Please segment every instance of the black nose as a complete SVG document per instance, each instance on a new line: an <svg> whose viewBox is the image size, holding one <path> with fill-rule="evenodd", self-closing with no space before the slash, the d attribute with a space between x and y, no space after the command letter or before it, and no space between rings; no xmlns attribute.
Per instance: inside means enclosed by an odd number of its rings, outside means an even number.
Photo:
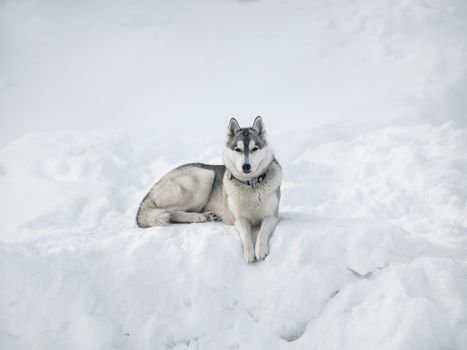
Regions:
<svg viewBox="0 0 467 350"><path fill-rule="evenodd" d="M250 164L249 164L246 163L242 165L242 168L244 172L248 172L252 169L251 168Z"/></svg>

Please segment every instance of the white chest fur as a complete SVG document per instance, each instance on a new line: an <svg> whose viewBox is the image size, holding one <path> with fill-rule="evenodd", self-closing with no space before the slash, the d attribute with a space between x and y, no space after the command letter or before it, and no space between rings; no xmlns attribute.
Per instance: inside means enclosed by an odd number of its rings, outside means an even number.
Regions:
<svg viewBox="0 0 467 350"><path fill-rule="evenodd" d="M282 177L281 167L274 162L270 167L264 181L253 187L243 184L234 179L231 179L230 171L226 171L224 178L224 184L227 195L227 204L232 214L235 219L241 218L246 219L253 225L258 225L265 217L277 215L279 203L279 197L278 192Z"/></svg>

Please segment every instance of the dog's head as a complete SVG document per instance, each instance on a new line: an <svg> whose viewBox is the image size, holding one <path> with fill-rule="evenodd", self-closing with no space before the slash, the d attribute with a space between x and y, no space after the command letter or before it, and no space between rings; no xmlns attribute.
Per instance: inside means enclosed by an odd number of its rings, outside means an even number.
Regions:
<svg viewBox="0 0 467 350"><path fill-rule="evenodd" d="M273 160L273 153L266 140L266 132L262 118L259 116L255 119L252 127L245 128L241 128L236 119L232 118L229 123L226 143L224 153L224 163L231 173L237 178L243 180L248 180L262 174Z"/></svg>

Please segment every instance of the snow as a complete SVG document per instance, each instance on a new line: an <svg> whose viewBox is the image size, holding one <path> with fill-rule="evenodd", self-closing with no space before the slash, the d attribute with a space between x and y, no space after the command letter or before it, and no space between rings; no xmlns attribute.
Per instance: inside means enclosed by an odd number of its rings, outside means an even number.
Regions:
<svg viewBox="0 0 467 350"><path fill-rule="evenodd" d="M388 1L354 0L284 2L280 0L112 1L5 0L0 2L0 291L0 349L408 349L467 349L467 62L467 3L462 0L410 0ZM171 168L187 162L221 163L225 131L229 118L235 115L243 126L262 114L273 149L284 170L279 224L270 241L270 254L264 261L248 265L243 261L240 241L235 229L220 222L139 229L134 223L138 204L155 181Z"/></svg>
<svg viewBox="0 0 467 350"><path fill-rule="evenodd" d="M467 3L463 0L333 0L296 0L291 4L282 0L232 0L172 1L82 0L78 3L59 0L3 0L0 4L0 93L1 115L0 146L30 132L66 129L125 129L134 143L162 135L161 122L166 131L189 134L201 125L215 135L224 128L227 117L236 116L243 123L259 114L267 119L272 130L295 129L303 121L312 126L353 121L387 123L444 123L452 119L466 127L467 53L466 45L467 21Z"/></svg>
<svg viewBox="0 0 467 350"><path fill-rule="evenodd" d="M136 151L123 133L65 132L31 134L11 143L0 152L2 171L0 179L2 232L0 250L0 344L2 349L142 348L217 349L221 348L362 349L463 349L467 344L467 189L463 180L467 174L467 129L457 128L449 123L441 126L387 127L353 137L340 137L297 151L292 143L278 144L287 134L271 136L271 143L283 147L287 157L280 159L285 170L280 223L270 241L270 254L264 262L248 265L242 260L241 243L233 227L218 223L195 224L143 229L135 227L134 216L139 202L154 180L176 165L161 158L150 159L151 151ZM171 153L197 161L220 162L222 146L214 144L196 157L197 147L187 154L180 154L176 145L182 141L175 137ZM308 143L306 137L297 143Z"/></svg>

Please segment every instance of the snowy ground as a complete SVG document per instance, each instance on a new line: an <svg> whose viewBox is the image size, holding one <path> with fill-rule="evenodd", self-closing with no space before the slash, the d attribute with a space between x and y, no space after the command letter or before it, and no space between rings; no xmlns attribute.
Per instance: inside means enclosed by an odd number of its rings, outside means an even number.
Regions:
<svg viewBox="0 0 467 350"><path fill-rule="evenodd" d="M0 0L0 146L28 132L66 129L125 129L135 144L143 138L161 137L164 132L188 133L202 128L218 135L229 117L250 118L261 115L267 119L271 130L297 129L295 124L305 122L309 125L358 121L387 123L394 120L405 124L411 121L440 124L452 120L467 127L467 108L465 96L467 89L467 2L463 0L267 0L79 0Z"/></svg>
<svg viewBox="0 0 467 350"><path fill-rule="evenodd" d="M340 349L467 350L467 2L463 0L200 0L98 0L0 0L0 349L210 349ZM270 241L270 256L263 262L247 265L242 258L240 241L233 227L217 223L138 229L134 222L136 209L148 189L166 171L185 162L220 163L225 131L229 117L237 117L243 126L258 115L263 115L277 157L284 169L280 223Z"/></svg>
<svg viewBox="0 0 467 350"><path fill-rule="evenodd" d="M305 132L296 142L275 146L285 171L281 212L282 220L270 241L271 254L264 262L248 265L242 260L241 244L233 227L218 223L179 225L161 228L141 229L135 227L134 217L139 201L155 179L177 163L174 158L218 163L221 159L222 144L213 144L197 156L200 146L190 147L177 139L155 143L169 158L155 157L156 149L135 152L125 136L119 133L40 133L23 137L0 151L1 233L0 258L0 348L5 349L171 349L276 349L465 349L467 345L467 154L467 131L448 124L440 126L390 127L351 137L332 129ZM287 139L288 134L276 134L271 141ZM313 133L328 135L318 142Z"/></svg>

